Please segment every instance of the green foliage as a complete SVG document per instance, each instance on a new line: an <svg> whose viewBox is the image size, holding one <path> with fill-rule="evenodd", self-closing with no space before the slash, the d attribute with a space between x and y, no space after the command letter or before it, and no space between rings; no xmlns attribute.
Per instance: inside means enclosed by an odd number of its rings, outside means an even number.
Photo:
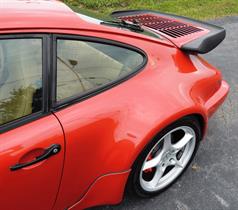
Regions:
<svg viewBox="0 0 238 210"><path fill-rule="evenodd" d="M95 14L96 17L103 17L108 16L111 12L116 10L137 9L150 9L155 10L187 16L199 19L210 19L225 16L233 15L238 14L238 0L65 0L64 2L71 6L75 10L83 13L90 14Z"/></svg>
<svg viewBox="0 0 238 210"><path fill-rule="evenodd" d="M101 0L79 0L77 1L69 0L68 3L73 5L76 6L82 4L80 5L87 7L85 8L96 9L108 7L119 7L128 6L130 3L130 1L120 0L109 0L105 1Z"/></svg>
<svg viewBox="0 0 238 210"><path fill-rule="evenodd" d="M0 101L0 125L14 120L16 119L24 116L31 113L31 110L25 110L25 106L23 109L22 105L22 101L25 103L23 104L29 103L31 102L27 101L27 94L28 96L30 92L31 93L35 92L35 88L31 87L33 86L29 86L25 88L14 89L11 91L10 96L8 99Z"/></svg>

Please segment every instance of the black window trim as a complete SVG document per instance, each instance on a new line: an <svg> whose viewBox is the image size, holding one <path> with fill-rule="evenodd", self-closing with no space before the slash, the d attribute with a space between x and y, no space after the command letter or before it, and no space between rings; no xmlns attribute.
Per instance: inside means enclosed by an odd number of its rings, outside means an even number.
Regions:
<svg viewBox="0 0 238 210"><path fill-rule="evenodd" d="M42 41L42 78L43 98L43 106L41 111L30 114L14 120L10 122L0 125L0 134L25 124L33 121L49 114L49 106L48 102L50 101L49 81L50 73L49 75L50 63L50 58L48 55L50 51L49 47L50 45L50 35L46 34L30 33L26 33L28 34L1 34L0 36L0 40L7 39L41 39Z"/></svg>
<svg viewBox="0 0 238 210"><path fill-rule="evenodd" d="M89 36L76 35L60 34L54 34L53 37L53 51L52 49L53 55L53 61L52 65L53 69L53 76L51 92L51 106L53 110L58 110L63 108L67 106L69 106L87 99L118 85L134 76L144 69L148 61L148 58L146 53L142 50L134 46L117 41L109 39ZM71 40L84 41L100 43L119 47L134 51L140 54L143 58L143 62L137 68L127 75L123 77L106 84L102 86L86 92L85 93L72 96L57 102L56 98L57 78L57 39L66 40Z"/></svg>

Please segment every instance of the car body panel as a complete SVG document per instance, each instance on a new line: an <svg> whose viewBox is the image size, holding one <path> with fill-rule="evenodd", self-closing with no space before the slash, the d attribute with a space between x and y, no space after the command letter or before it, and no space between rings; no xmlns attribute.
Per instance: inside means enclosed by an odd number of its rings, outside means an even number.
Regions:
<svg viewBox="0 0 238 210"><path fill-rule="evenodd" d="M88 190L81 200L69 208L69 210L78 210L85 209L89 207L94 206L105 205L109 203L112 204L117 204L122 200L125 186L127 180L130 173L130 171L131 170L119 173L114 173L103 176L97 179Z"/></svg>
<svg viewBox="0 0 238 210"><path fill-rule="evenodd" d="M226 81L223 80L219 89L205 104L205 107L207 111L208 117L211 117L215 112L222 104L226 98L228 94L230 88Z"/></svg>
<svg viewBox="0 0 238 210"><path fill-rule="evenodd" d="M15 210L16 209L34 209L43 210L50 209L53 207L57 194L62 174L64 155L64 138L62 129L57 119L53 115L49 115L40 119L4 133L0 134L0 166L1 170L0 189L1 193L0 200L1 209ZM56 143L61 145L61 151L48 159L36 164L17 171L11 171L9 167L19 163L24 163L32 161L36 157L42 154L45 149Z"/></svg>

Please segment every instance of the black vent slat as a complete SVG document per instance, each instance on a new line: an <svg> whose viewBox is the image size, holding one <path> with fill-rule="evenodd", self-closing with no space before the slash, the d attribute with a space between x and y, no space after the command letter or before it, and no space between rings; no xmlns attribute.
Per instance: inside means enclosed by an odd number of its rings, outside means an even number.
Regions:
<svg viewBox="0 0 238 210"><path fill-rule="evenodd" d="M163 33L174 38L178 38L184 36L202 31L202 29L171 19L163 18L165 17L159 17L154 15L150 15L149 14L145 15L139 15L122 17L121 19L132 22L135 21L139 22L141 24L147 27L154 29Z"/></svg>
<svg viewBox="0 0 238 210"><path fill-rule="evenodd" d="M175 30L167 29L161 30L161 32L166 31L171 31L169 32L173 33L183 36L186 32L182 29L184 28L178 28Z"/></svg>
<svg viewBox="0 0 238 210"><path fill-rule="evenodd" d="M185 34L189 34L195 32L190 29L186 28L180 28L176 30L178 33Z"/></svg>
<svg viewBox="0 0 238 210"><path fill-rule="evenodd" d="M165 30L161 31L166 34L175 38L178 37L179 37L184 35L178 34L174 33L176 32Z"/></svg>

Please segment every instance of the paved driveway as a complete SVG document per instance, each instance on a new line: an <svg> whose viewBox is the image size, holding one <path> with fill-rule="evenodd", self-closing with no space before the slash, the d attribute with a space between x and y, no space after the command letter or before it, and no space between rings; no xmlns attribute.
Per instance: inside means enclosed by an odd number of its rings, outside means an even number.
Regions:
<svg viewBox="0 0 238 210"><path fill-rule="evenodd" d="M191 210L213 209L216 210L225 209L238 210L238 17L230 17L224 19L211 21L218 25L221 25L227 29L227 38L221 45L212 52L204 57L220 69L231 87L230 95L225 103L210 121L209 129L206 139L201 145L196 157L192 165L176 184L160 195L151 199L139 199L127 197L124 200L119 206L112 206L97 208L93 208L99 210L110 209L121 210L144 209L148 210L152 209L167 210Z"/></svg>

